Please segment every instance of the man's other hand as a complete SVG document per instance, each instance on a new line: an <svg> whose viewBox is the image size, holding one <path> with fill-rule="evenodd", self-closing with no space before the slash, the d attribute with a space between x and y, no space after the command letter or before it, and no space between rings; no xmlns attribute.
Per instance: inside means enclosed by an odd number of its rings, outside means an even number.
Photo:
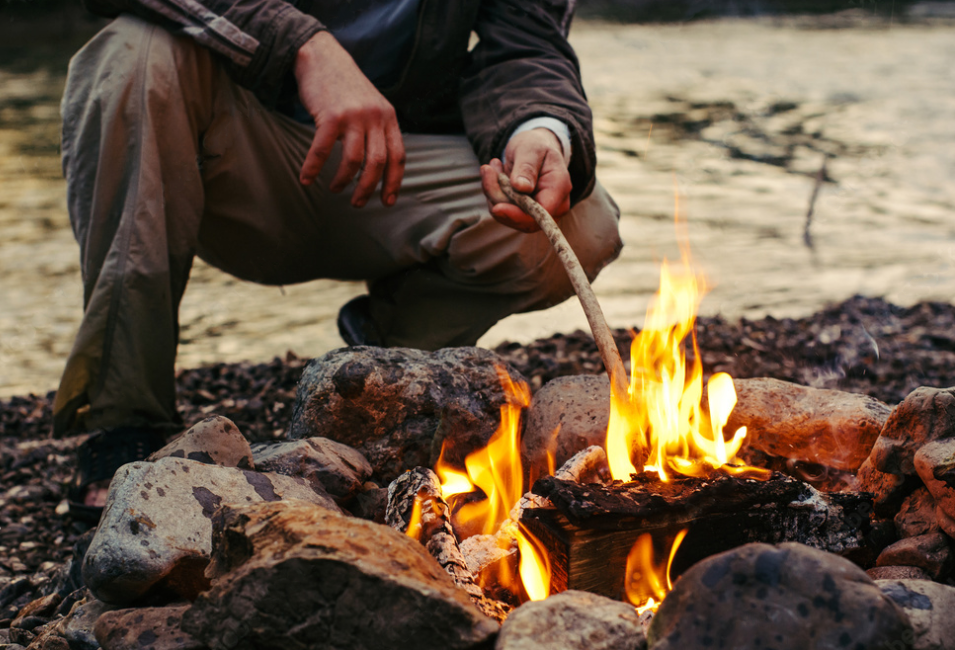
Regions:
<svg viewBox="0 0 955 650"><path fill-rule="evenodd" d="M359 173L358 181L351 200L352 206L361 207L365 205L379 182L383 179L381 199L385 206L394 205L404 172L405 162L405 149L394 109L361 71L352 58L328 32L323 31L316 34L299 49L294 66L300 100L315 121L316 131L300 173L300 180L303 185L311 185L319 174L338 140L342 140L342 160L329 188L333 192L342 192Z"/></svg>
<svg viewBox="0 0 955 650"><path fill-rule="evenodd" d="M515 190L530 195L556 219L570 211L571 179L559 140L553 132L545 128L537 128L519 133L510 140L505 150L506 168L498 158L481 167L482 183L492 216L503 224L524 232L532 232L540 230L535 221L509 200L500 188L497 173L505 172Z"/></svg>

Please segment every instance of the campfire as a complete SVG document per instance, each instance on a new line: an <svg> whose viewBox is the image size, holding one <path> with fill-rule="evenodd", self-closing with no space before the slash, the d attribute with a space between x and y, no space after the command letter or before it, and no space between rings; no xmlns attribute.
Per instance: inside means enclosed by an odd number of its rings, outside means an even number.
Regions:
<svg viewBox="0 0 955 650"><path fill-rule="evenodd" d="M691 648L721 643L733 648L937 648L941 613L955 608L955 588L937 583L952 575L951 537L955 527L955 389L918 389L894 410L874 398L762 378L740 379L704 368L696 337L695 317L707 285L684 248L679 264L666 263L642 330L632 333L629 367L600 351L610 374L557 377L534 392L515 369L487 349L457 348L435 351L370 348L339 349L309 364L300 381L288 439L250 445L231 421L210 416L145 461L124 466L114 479L102 521L74 550L73 563L36 598L11 611L10 640L33 647L140 647L150 638L160 647L217 648L497 648ZM19 598L21 582L1 592Z"/></svg>

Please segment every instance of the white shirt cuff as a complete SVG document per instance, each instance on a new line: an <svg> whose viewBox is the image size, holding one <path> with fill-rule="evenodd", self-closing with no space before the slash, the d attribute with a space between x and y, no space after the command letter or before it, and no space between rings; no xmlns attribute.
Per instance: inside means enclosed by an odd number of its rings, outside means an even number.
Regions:
<svg viewBox="0 0 955 650"><path fill-rule="evenodd" d="M513 131L508 141L518 134L527 131L537 128L545 128L553 132L558 139L560 143L565 163L569 166L571 158L572 148L570 140L570 132L568 127L565 123L558 119L552 117L542 116L533 118L524 122ZM506 144L504 153L502 151L501 160L506 165Z"/></svg>

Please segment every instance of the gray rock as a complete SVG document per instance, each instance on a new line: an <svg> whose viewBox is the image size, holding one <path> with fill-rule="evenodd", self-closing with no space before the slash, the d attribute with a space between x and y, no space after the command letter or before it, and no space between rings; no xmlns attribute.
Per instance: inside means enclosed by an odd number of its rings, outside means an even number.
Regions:
<svg viewBox="0 0 955 650"><path fill-rule="evenodd" d="M369 650L403 648L455 650L490 644L498 629L497 624L480 613L440 566L417 541L390 528L359 519L345 517L307 503L288 501L222 509L217 518L215 561L212 568L215 576L212 588L200 595L183 617L183 629L216 650L246 650L299 648Z"/></svg>
<svg viewBox="0 0 955 650"><path fill-rule="evenodd" d="M254 470L252 454L249 443L234 423L226 417L213 415L196 424L162 448L149 456L146 460L153 461L167 457L188 459L208 464Z"/></svg>
<svg viewBox="0 0 955 650"><path fill-rule="evenodd" d="M950 536L955 537L955 488L950 480L946 480L955 470L955 438L951 438L927 443L916 452L914 462L918 474L936 502L936 521L943 531Z"/></svg>
<svg viewBox="0 0 955 650"><path fill-rule="evenodd" d="M913 650L955 650L955 588L929 581L913 580L879 580L875 582L884 593L904 609L912 625L914 634Z"/></svg>
<svg viewBox="0 0 955 650"><path fill-rule="evenodd" d="M104 650L202 650L205 646L182 630L180 626L183 614L189 607L188 603L164 607L150 607L110 611L101 616L95 626L95 635Z"/></svg>
<svg viewBox="0 0 955 650"><path fill-rule="evenodd" d="M496 367L504 368L514 381L524 381L521 375L493 352L478 348L449 348L431 352L401 348L354 347L333 351L309 363L300 381L289 430L289 438L324 437L355 447L368 459L378 482L388 483L405 470L418 466L433 467L444 440L448 441L447 461L461 468L466 454L484 446L500 423L500 407L507 402Z"/></svg>
<svg viewBox="0 0 955 650"><path fill-rule="evenodd" d="M876 516L883 518L893 518L898 512L905 497L918 487L919 482L917 478L881 472L873 465L871 455L860 467L857 473L858 484L856 488L860 491L871 492L874 496L873 508Z"/></svg>
<svg viewBox="0 0 955 650"><path fill-rule="evenodd" d="M953 558L949 540L941 531L928 534L902 539L884 549L876 561L877 566L911 566L918 567L926 571L932 579L937 580L943 578L951 573L953 566Z"/></svg>
<svg viewBox="0 0 955 650"><path fill-rule="evenodd" d="M871 455L874 466L883 472L908 475L915 474L914 458L917 451L924 445L930 442L955 436L955 388L942 389L926 387L920 387L912 392L893 410L874 445Z"/></svg>
<svg viewBox="0 0 955 650"><path fill-rule="evenodd" d="M872 582L861 568L841 557L794 543L776 545L749 544L703 560L684 573L659 608L649 627L648 638L650 650L681 650L691 648L718 647L748 650L771 648L778 650L819 650L833 648L864 648L868 650L903 650L909 646L912 630L905 613Z"/></svg>
<svg viewBox="0 0 955 650"><path fill-rule="evenodd" d="M525 603L510 614L502 627L495 646L495 650L643 650L646 646L646 638L635 610L631 605L586 592L569 590L541 601Z"/></svg>
<svg viewBox="0 0 955 650"><path fill-rule="evenodd" d="M579 375L555 378L547 383L535 394L527 414L527 422L522 439L522 460L525 468L535 476L547 475L552 458L554 468L558 468L578 452L592 445L605 447L610 407L610 391L609 380L606 375Z"/></svg>
<svg viewBox="0 0 955 650"><path fill-rule="evenodd" d="M907 566L884 566L882 567L873 567L866 570L866 574L874 581L883 580L931 580L931 577L923 570L917 567Z"/></svg>
<svg viewBox="0 0 955 650"><path fill-rule="evenodd" d="M221 504L274 501L286 498L302 499L338 511L338 507L327 494L319 493L302 479L205 464L185 459L165 458L152 463L140 462L127 464L118 470L111 484L106 506L96 533L85 556L82 570L85 583L98 599L119 606L128 605L151 591L173 592L189 599L209 586L203 573L211 552L212 515Z"/></svg>
<svg viewBox="0 0 955 650"><path fill-rule="evenodd" d="M894 520L900 537L913 537L939 531L939 526L936 519L935 500L926 488L922 487L918 489L906 498Z"/></svg>
<svg viewBox="0 0 955 650"><path fill-rule="evenodd" d="M274 443L258 443L251 448L256 468L262 471L303 478L311 484L325 490L340 502L346 502L359 492L372 473L371 466L361 453L349 446L324 438L313 437L300 440Z"/></svg>
<svg viewBox="0 0 955 650"><path fill-rule="evenodd" d="M95 650L100 647L100 642L96 639L94 631L95 625L100 616L113 608L109 605L95 599L76 604L67 618L63 626L63 635L74 650Z"/></svg>

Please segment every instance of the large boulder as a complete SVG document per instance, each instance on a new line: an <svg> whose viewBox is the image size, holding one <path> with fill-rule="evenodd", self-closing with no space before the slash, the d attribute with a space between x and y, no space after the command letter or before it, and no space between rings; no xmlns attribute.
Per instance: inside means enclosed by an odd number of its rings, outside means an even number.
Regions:
<svg viewBox="0 0 955 650"><path fill-rule="evenodd" d="M633 607L625 603L587 592L569 590L540 601L525 603L511 613L502 627L494 650L645 650L646 638L639 617Z"/></svg>
<svg viewBox="0 0 955 650"><path fill-rule="evenodd" d="M770 378L733 379L738 401L729 418L725 431L735 431L744 425L747 429L746 444L773 456L816 463L839 470L856 471L865 460L891 412L890 407L876 399L865 395L833 390L812 388Z"/></svg>
<svg viewBox="0 0 955 650"><path fill-rule="evenodd" d="M915 454L922 446L933 441L955 437L955 388L942 388L920 387L908 395L892 412L885 424L872 450L872 461L876 468L884 472L903 475L912 475L916 473L914 462Z"/></svg>
<svg viewBox="0 0 955 650"><path fill-rule="evenodd" d="M216 576L211 589L199 596L183 618L182 628L215 650L285 650L290 648L371 650L402 648L455 650L490 645L499 628L496 623L479 612L466 595L417 541L388 527L340 515L308 503L290 501L222 509L217 517L215 561L210 571Z"/></svg>
<svg viewBox="0 0 955 650"><path fill-rule="evenodd" d="M653 650L718 647L748 650L771 648L778 650L810 650L836 648L854 648L869 650L903 650L910 647L911 626L903 610L881 591L862 569L844 558L795 543L784 543L779 545L749 544L703 560L684 573L659 608L648 630L649 648Z"/></svg>
<svg viewBox="0 0 955 650"><path fill-rule="evenodd" d="M499 425L501 406L508 402L497 368L502 369L514 382L524 382L523 377L499 356L488 350L469 347L449 348L431 352L402 348L353 347L335 350L309 363L300 381L289 430L290 438L325 437L357 448L368 459L379 483L388 483L405 470L418 466L434 466L444 440L449 441L447 460L462 467L464 458L470 452L483 447Z"/></svg>
<svg viewBox="0 0 955 650"><path fill-rule="evenodd" d="M552 463L554 468L558 468L580 451L594 445L605 447L610 409L610 385L607 375L576 375L556 378L548 382L535 394L528 412L522 443L521 455L524 466L534 476L546 475Z"/></svg>
<svg viewBox="0 0 955 650"><path fill-rule="evenodd" d="M955 650L955 588L945 585L923 580L876 580L880 589L905 611L912 625L914 634L913 650Z"/></svg>
<svg viewBox="0 0 955 650"><path fill-rule="evenodd" d="M325 438L308 438L300 440L257 444L251 448L256 468L261 471L303 478L313 485L328 492L340 503L347 502L362 489L363 484L371 477L372 468L363 455L351 447Z"/></svg>
<svg viewBox="0 0 955 650"><path fill-rule="evenodd" d="M340 509L326 493L318 491L303 479L206 464L182 458L165 458L152 462L136 462L121 466L112 481L103 515L83 561L82 575L91 592L100 600L120 606L131 604L149 593L170 593L190 599L209 584L203 572L209 561L212 544L212 516L221 504L273 501L289 498L304 500L335 511Z"/></svg>

